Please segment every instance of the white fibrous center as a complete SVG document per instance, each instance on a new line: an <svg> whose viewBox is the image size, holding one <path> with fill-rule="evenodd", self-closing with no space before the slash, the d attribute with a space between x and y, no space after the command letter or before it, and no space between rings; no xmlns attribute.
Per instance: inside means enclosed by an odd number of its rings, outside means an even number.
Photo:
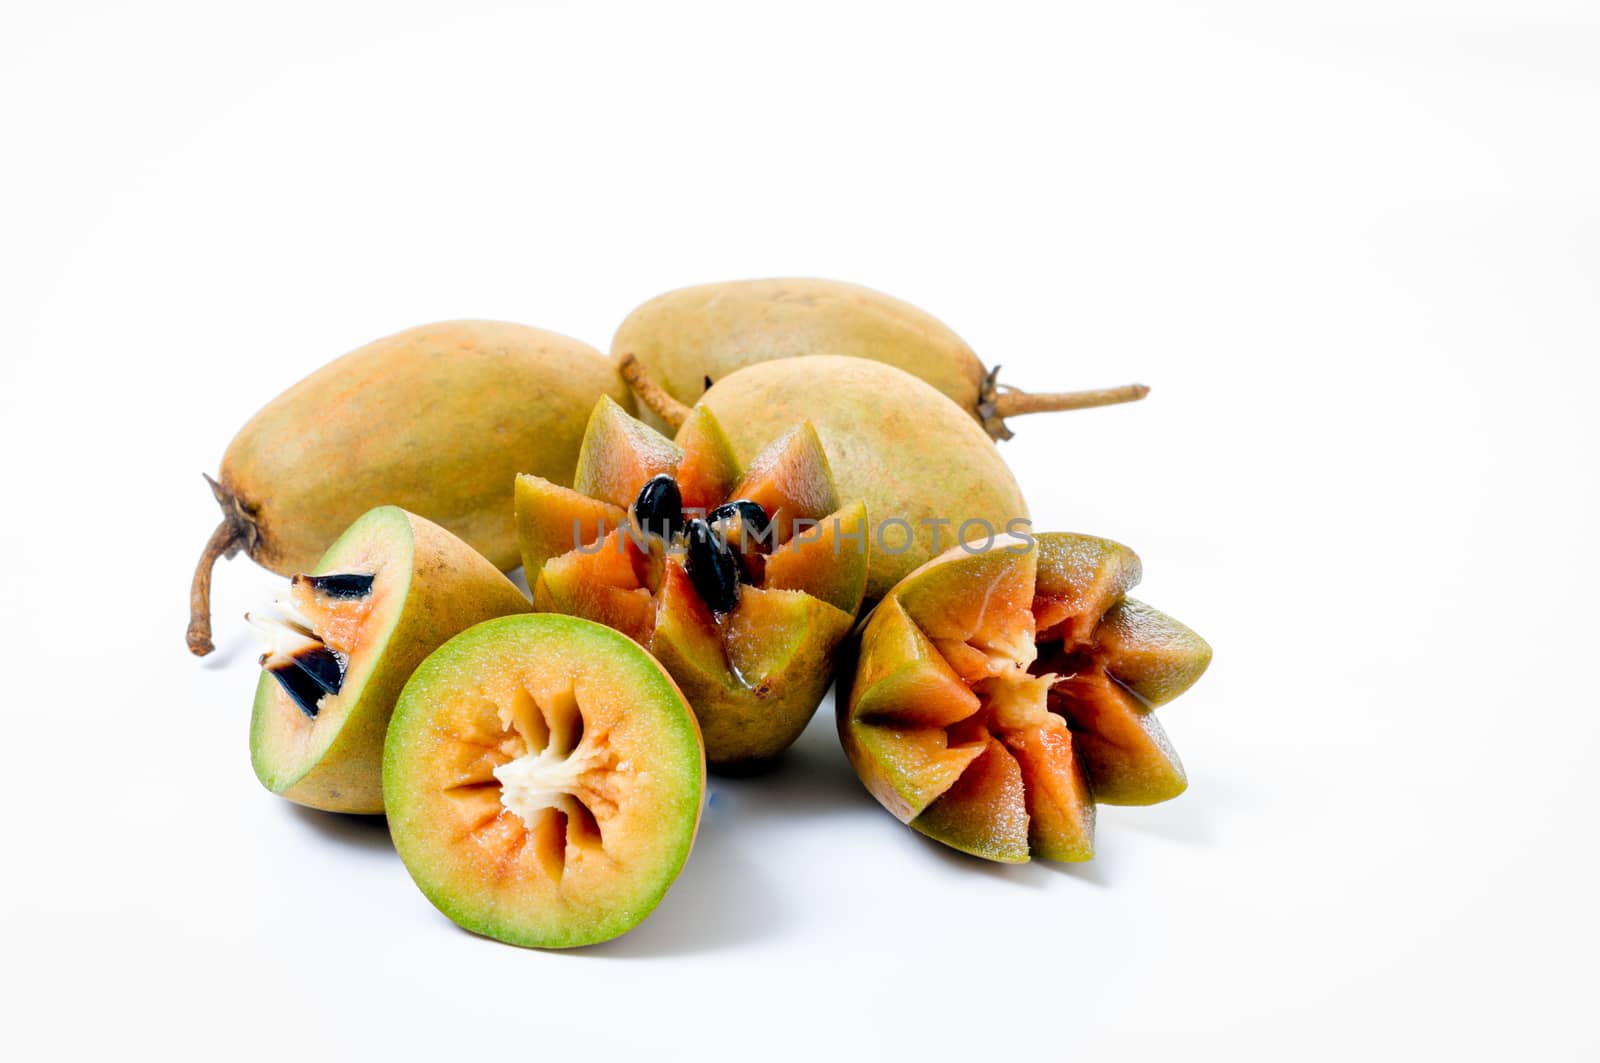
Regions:
<svg viewBox="0 0 1600 1063"><path fill-rule="evenodd" d="M984 681L977 688L991 712L994 725L1003 730L1020 731L1049 723L1048 692L1061 677L1053 674L1035 676L1019 671L1014 671Z"/></svg>
<svg viewBox="0 0 1600 1063"><path fill-rule="evenodd" d="M531 829L536 823L542 811L550 809L566 810L566 799L577 796L580 777L590 768L588 755L576 752L566 756L549 747L538 752L525 754L493 769L494 776L501 784L500 801L505 808L515 814Z"/></svg>

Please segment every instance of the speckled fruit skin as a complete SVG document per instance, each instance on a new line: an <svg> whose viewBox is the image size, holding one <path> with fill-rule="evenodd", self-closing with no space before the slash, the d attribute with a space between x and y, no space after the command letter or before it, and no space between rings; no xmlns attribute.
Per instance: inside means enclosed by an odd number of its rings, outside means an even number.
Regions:
<svg viewBox="0 0 1600 1063"><path fill-rule="evenodd" d="M228 447L219 470L222 485L255 520L259 536L249 556L280 575L308 569L349 522L373 506L395 504L443 525L504 570L521 563L512 514L513 481L518 472L532 472L559 484L570 484L588 415L601 395L628 402L627 392L609 360L585 343L529 326L491 321L449 321L405 330L344 355L288 389L251 418Z"/></svg>
<svg viewBox="0 0 1600 1063"><path fill-rule="evenodd" d="M385 636L375 631L374 656L351 661L347 689L356 692L354 704L335 710L327 702L313 725L283 696L275 680L263 672L258 680L251 725L251 757L257 777L267 789L298 804L329 811L356 813L383 812L381 761L386 728L400 691L418 663L450 637L486 619L532 611L532 604L502 572L458 538L433 523L396 507L379 507L359 518L307 574L345 571L353 552L376 548L386 562L406 572L403 601L387 611L393 626ZM268 735L275 725L275 714L286 712L293 727L307 727L311 750L322 749L296 766L277 762Z"/></svg>
<svg viewBox="0 0 1600 1063"><path fill-rule="evenodd" d="M1190 688L1210 665L1211 648L1195 631L1125 594L1142 575L1134 551L1106 539L1065 533L1046 533L1027 539L1002 540L982 555L952 548L899 582L863 623L856 654L841 670L836 720L843 749L866 788L896 819L955 849L999 862L1025 862L1032 856L1075 862L1093 857L1094 804L1142 805L1168 800L1183 792L1187 778L1152 711ZM1045 683L1054 675L1049 711L1002 724L995 703L974 692L989 683Z"/></svg>
<svg viewBox="0 0 1600 1063"><path fill-rule="evenodd" d="M934 529L925 520L943 520L939 549L956 543L956 531L965 520L987 520L996 533L1005 532L1009 522L1029 515L1022 492L993 442L975 420L933 387L893 366L857 358L819 355L755 364L723 378L701 397L699 404L714 412L743 463L795 423L810 421L821 439L841 497L865 499L874 536L867 591L869 599L879 598L902 577L934 556ZM898 554L890 552L904 541L904 528L883 524L894 517L909 521L914 535L908 549ZM968 536L984 537L975 525Z"/></svg>
<svg viewBox="0 0 1600 1063"><path fill-rule="evenodd" d="M577 617L544 614L491 620L467 630L438 649L418 667L402 693L384 749L383 781L391 834L403 863L428 900L459 927L509 944L541 948L576 948L615 938L638 925L656 908L690 856L705 799L706 761L694 714L663 667L623 634ZM464 697L481 701L520 668L553 683L566 679L585 701L584 743L602 735L627 744L622 760L610 769L639 775L650 799L617 802L621 820L600 819L601 836L609 836L607 859L554 881L526 877L517 851L502 851L491 838L478 833L466 839L440 803L439 783L461 767L449 754L451 701ZM610 778L599 771L591 778L604 800Z"/></svg>
<svg viewBox="0 0 1600 1063"><path fill-rule="evenodd" d="M968 412L977 407L986 370L975 353L952 329L917 307L871 288L813 277L742 280L693 286L665 293L637 307L618 328L611 347L614 358L631 352L671 396L691 406L705 390L705 376L717 381L748 365L791 357L824 354L863 358L891 365L924 380ZM660 428L660 420L645 410L644 419Z"/></svg>

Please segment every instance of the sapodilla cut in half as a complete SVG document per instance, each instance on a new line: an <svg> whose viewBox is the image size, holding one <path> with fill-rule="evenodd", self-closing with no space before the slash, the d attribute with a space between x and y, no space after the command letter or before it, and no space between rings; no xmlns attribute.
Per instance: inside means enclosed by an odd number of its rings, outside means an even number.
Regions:
<svg viewBox="0 0 1600 1063"><path fill-rule="evenodd" d="M582 618L545 614L491 620L460 634L427 658L407 683L393 717L384 754L384 790L390 828L400 857L420 889L439 910L467 930L516 945L553 948L591 944L615 937L636 926L656 907L688 858L698 825L705 785L705 758L693 712L664 669L627 636Z"/></svg>
<svg viewBox="0 0 1600 1063"><path fill-rule="evenodd" d="M254 702L250 741L253 769L265 788L299 804L330 811L375 814L383 811L381 768L385 732L397 697L416 665L447 639L482 620L532 610L531 603L499 569L448 530L397 507L387 506L367 511L338 538L309 573L294 575L285 594L269 607L247 617L267 643Z"/></svg>
<svg viewBox="0 0 1600 1063"><path fill-rule="evenodd" d="M670 441L608 399L599 400L587 428L572 490L527 474L517 479L516 514L526 571L537 609L584 617L622 631L658 658L684 692L698 717L712 766L745 770L781 754L804 730L831 682L838 649L849 634L866 590L870 544L864 502L840 503L822 445L808 423L796 424L742 470L714 414L697 408Z"/></svg>
<svg viewBox="0 0 1600 1063"><path fill-rule="evenodd" d="M1185 771L1152 710L1187 690L1208 667L1212 650L1194 631L1125 594L1141 575L1139 557L1121 544L1084 535L1048 533L1030 537L999 536L985 552L959 545L920 567L894 587L865 623L848 697L839 701L839 731L846 754L870 793L902 822L949 846L993 861L1024 862L1031 857L1080 862L1093 856L1095 804L1143 805L1168 800L1186 789Z"/></svg>

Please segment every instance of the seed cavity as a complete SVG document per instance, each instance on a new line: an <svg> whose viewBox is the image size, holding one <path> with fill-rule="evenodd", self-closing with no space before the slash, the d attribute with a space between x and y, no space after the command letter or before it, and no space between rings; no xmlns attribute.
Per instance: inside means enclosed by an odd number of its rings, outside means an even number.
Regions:
<svg viewBox="0 0 1600 1063"><path fill-rule="evenodd" d="M331 574L319 576L294 575L291 580L290 593L278 596L266 610L246 614L246 620L262 640L266 650L258 661L308 719L316 719L323 696L338 695L343 686L349 663L345 655L328 646L290 597L296 587L307 586L315 593L340 601L360 600L370 595L375 580L372 574Z"/></svg>
<svg viewBox="0 0 1600 1063"><path fill-rule="evenodd" d="M492 769L502 811L511 813L523 823L534 858L553 879L560 880L570 860L581 860L583 852L603 852L602 833L590 802L605 803L603 794L593 791L594 779L591 773L606 766L609 758L601 743L584 745L585 723L573 689L543 693L537 700L529 690L519 688L499 711L501 726L517 735L524 753Z"/></svg>
<svg viewBox="0 0 1600 1063"><path fill-rule="evenodd" d="M307 585L316 593L325 597L342 600L362 600L371 594L375 578L374 574L334 574L315 576L295 575L290 583L294 586Z"/></svg>

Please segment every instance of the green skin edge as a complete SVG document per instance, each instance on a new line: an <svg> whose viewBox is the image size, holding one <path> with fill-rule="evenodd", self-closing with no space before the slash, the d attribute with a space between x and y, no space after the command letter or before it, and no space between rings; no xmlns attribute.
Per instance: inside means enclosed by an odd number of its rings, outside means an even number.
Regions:
<svg viewBox="0 0 1600 1063"><path fill-rule="evenodd" d="M321 745L296 756L277 747L268 734L272 713L278 710L276 681L264 672L258 679L252 715L250 741L252 766L258 779L269 791L311 808L357 814L380 814L380 757L391 708L414 664L439 644L442 632L454 632L491 617L532 611L532 604L492 564L450 533L395 506L369 510L346 530L310 571L319 575L345 568L345 558L366 543L375 541L388 546L387 569L405 573L405 587L397 587L385 613L375 614L368 622L377 626L359 664L353 662L339 709L323 709Z"/></svg>
<svg viewBox="0 0 1600 1063"><path fill-rule="evenodd" d="M533 948L561 949L590 945L616 938L637 926L658 906L686 862L697 832L705 791L704 754L698 729L689 706L666 673L642 648L622 634L581 618L549 613L512 616L483 622L451 639L423 661L404 688L393 716L383 751L383 788L391 835L400 858L424 895L437 909L464 930L508 944ZM653 712L661 732L652 771L682 776L682 814L657 866L641 878L638 891L629 903L590 919L555 928L538 923L538 913L507 912L468 896L452 896L430 873L430 860L449 856L421 851L412 834L432 795L418 792L408 771L414 762L413 737L432 726L431 706L438 692L448 697L469 683L480 654L501 657L504 644L522 644L522 654L536 655L542 647L562 648L587 641L606 660L614 683L625 679L635 695L632 712Z"/></svg>

